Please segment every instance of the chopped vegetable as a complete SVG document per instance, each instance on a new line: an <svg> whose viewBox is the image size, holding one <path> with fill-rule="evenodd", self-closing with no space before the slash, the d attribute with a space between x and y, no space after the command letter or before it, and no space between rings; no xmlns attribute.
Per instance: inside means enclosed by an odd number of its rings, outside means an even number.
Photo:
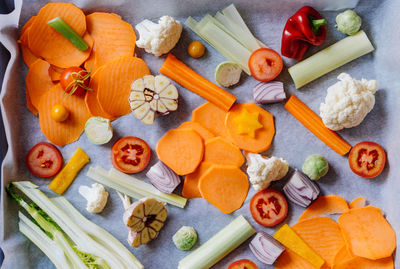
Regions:
<svg viewBox="0 0 400 269"><path fill-rule="evenodd" d="M181 250L189 250L194 246L197 241L197 234L196 230L192 227L188 226L182 226L173 236L173 241L176 247Z"/></svg>
<svg viewBox="0 0 400 269"><path fill-rule="evenodd" d="M194 251L181 260L178 265L178 269L196 269L209 268L215 264L220 260L227 255L255 233L254 229L242 215L241 215L233 221Z"/></svg>
<svg viewBox="0 0 400 269"><path fill-rule="evenodd" d="M383 148L379 144L372 142L367 141L365 142L361 142L354 146L350 152L349 157L349 165L352 171L356 174L362 177L367 178L373 178L379 175L383 170L385 166L386 160L386 154Z"/></svg>
<svg viewBox="0 0 400 269"><path fill-rule="evenodd" d="M280 102L286 99L286 95L283 87L283 83L278 81L272 81L265 83L266 82L261 82L256 85L253 89L253 95L255 103L260 104L264 104Z"/></svg>
<svg viewBox="0 0 400 269"><path fill-rule="evenodd" d="M78 173L90 160L89 156L79 147L75 151L73 155L64 167L52 181L49 185L49 188L55 192L61 195L68 188L72 182L76 177Z"/></svg>
<svg viewBox="0 0 400 269"><path fill-rule="evenodd" d="M317 154L313 154L306 158L306 159L302 166L302 169L303 173L307 175L310 179L314 180L318 180L322 177L326 175L329 169L329 167L328 163L325 158L321 155Z"/></svg>
<svg viewBox="0 0 400 269"><path fill-rule="evenodd" d="M187 50L189 55L194 58L199 58L203 56L205 52L205 46L199 41L192 41L188 46Z"/></svg>
<svg viewBox="0 0 400 269"><path fill-rule="evenodd" d="M80 186L78 190L79 192L86 200L87 201L86 210L91 213L101 213L103 210L107 202L109 194L108 193L102 185L97 183L93 183L91 187L85 186Z"/></svg>
<svg viewBox="0 0 400 269"><path fill-rule="evenodd" d="M62 74L64 70L65 69L54 66L50 66L49 71L49 75L52 81L55 82L59 82L61 77L61 73Z"/></svg>
<svg viewBox="0 0 400 269"><path fill-rule="evenodd" d="M339 31L347 35L353 35L357 33L361 27L362 21L361 17L357 15L357 13L352 10L349 9L341 13L336 16L336 26Z"/></svg>
<svg viewBox="0 0 400 269"><path fill-rule="evenodd" d="M200 75L180 61L172 54L168 54L168 55L160 69L160 72L173 80L182 86L206 99L219 107L225 111L228 111L236 100L236 97L217 86Z"/></svg>
<svg viewBox="0 0 400 269"><path fill-rule="evenodd" d="M349 144L333 131L325 127L320 117L308 107L300 100L293 94L285 105L286 110L290 112L293 116L315 135L319 138L328 146L339 154L344 155L348 153L351 149L351 145Z"/></svg>
<svg viewBox="0 0 400 269"><path fill-rule="evenodd" d="M240 114L236 116L233 120L237 126L236 131L237 134L250 136L251 138L255 138L255 132L264 126L259 122L259 112L250 112L245 109L245 108L241 110Z"/></svg>
<svg viewBox="0 0 400 269"><path fill-rule="evenodd" d="M52 177L58 173L61 169L63 164L63 158L60 151L53 145L49 143L45 142L40 142L30 149L26 156L26 163L27 167L32 174L38 177L47 178Z"/></svg>
<svg viewBox="0 0 400 269"><path fill-rule="evenodd" d="M354 257L355 256L351 254L347 248L346 245L343 245L341 249L336 253L334 258L333 263L334 266L339 264L348 259L350 259Z"/></svg>
<svg viewBox="0 0 400 269"><path fill-rule="evenodd" d="M83 51L87 50L89 47L85 40L67 23L60 17L57 17L47 22L48 24L62 35L78 49L78 50Z"/></svg>
<svg viewBox="0 0 400 269"><path fill-rule="evenodd" d="M361 30L353 36L349 36L302 61L289 68L289 72L294 82L297 89L318 78L343 65L374 50L374 48L364 31Z"/></svg>
<svg viewBox="0 0 400 269"><path fill-rule="evenodd" d="M239 148L231 143L225 139L221 137L215 137L205 141L204 148L204 153L203 162L208 162L216 164L220 164L233 165L239 167L241 167L244 162L244 158Z"/></svg>
<svg viewBox="0 0 400 269"><path fill-rule="evenodd" d="M205 141L214 137L215 137L213 133L206 128L204 126L197 122L184 122L177 128L188 129L192 129L199 134L204 141Z"/></svg>
<svg viewBox="0 0 400 269"><path fill-rule="evenodd" d="M225 120L227 113L216 105L210 102L207 102L193 110L192 115L192 121L200 124L212 132L215 136L219 136L230 139L227 129L225 125ZM212 117L209 116L212 115Z"/></svg>
<svg viewBox="0 0 400 269"><path fill-rule="evenodd" d="M90 142L94 144L100 145L105 144L109 142L113 136L113 129L111 125L110 120L105 118L100 117L96 116L98 117L93 117L89 118L85 125L85 133Z"/></svg>
<svg viewBox="0 0 400 269"><path fill-rule="evenodd" d="M88 72L82 68L78 67L70 67L65 69L64 70L60 77L60 84L61 86L64 90L68 97L69 96L75 94L75 95L82 96L84 95L86 91L94 91L87 86L89 86L90 76L90 72Z"/></svg>
<svg viewBox="0 0 400 269"><path fill-rule="evenodd" d="M278 241L268 234L263 232L259 232L252 240L249 245L250 249L257 259L265 264L272 265L285 249Z"/></svg>
<svg viewBox="0 0 400 269"><path fill-rule="evenodd" d="M29 69L32 66L35 61L39 59L39 57L38 57L32 53L26 45L22 43L20 43L21 52L22 52L23 59L25 63L28 67Z"/></svg>
<svg viewBox="0 0 400 269"><path fill-rule="evenodd" d="M251 55L248 61L248 65L252 76L257 80L264 82L270 81L274 79L281 73L283 66L283 62L281 56L275 51L271 49L267 48L261 48L254 51Z"/></svg>
<svg viewBox="0 0 400 269"><path fill-rule="evenodd" d="M289 200L290 200L294 203L299 205L303 207L306 207L318 197L320 190L317 185L313 182L305 175L297 170L294 173L284 186L283 190Z"/></svg>
<svg viewBox="0 0 400 269"><path fill-rule="evenodd" d="M218 65L215 72L215 78L216 82L222 86L227 87L233 86L239 82L242 70L241 69L237 64L230 62L223 62Z"/></svg>
<svg viewBox="0 0 400 269"><path fill-rule="evenodd" d="M349 204L349 208L351 209L356 208L361 208L366 206L366 198L362 197L358 197L356 198Z"/></svg>
<svg viewBox="0 0 400 269"><path fill-rule="evenodd" d="M356 268L387 269L391 269L395 268L394 266L393 257L389 257L377 260L372 260L359 257L354 257L345 260L339 264L335 264L332 268L333 269L339 269Z"/></svg>
<svg viewBox="0 0 400 269"><path fill-rule="evenodd" d="M252 198L250 202L250 211L253 218L257 223L263 226L268 227L272 227L277 225L283 221L286 217L288 212L288 205L286 199L284 195L278 191L271 189L266 189L256 193Z"/></svg>
<svg viewBox="0 0 400 269"><path fill-rule="evenodd" d="M200 178L205 174L212 165L212 163L204 162L202 162L194 172L185 176L185 178L182 190L182 196L189 199L194 198L198 198L202 197L200 191L198 187Z"/></svg>
<svg viewBox="0 0 400 269"><path fill-rule="evenodd" d="M258 266L252 261L248 259L240 259L242 260L238 260L229 265L227 269L258 269Z"/></svg>
<svg viewBox="0 0 400 269"><path fill-rule="evenodd" d="M298 268L307 269L314 269L315 267L310 263L306 260L301 257L294 252L289 249L286 249L280 256L277 260L275 264L275 269L300 269Z"/></svg>
<svg viewBox="0 0 400 269"><path fill-rule="evenodd" d="M149 179L153 186L155 186L161 192L169 194L173 192L176 187L180 184L181 180L179 176L172 170L170 168L160 161L159 161L154 165L152 166L146 174L147 178Z"/></svg>
<svg viewBox="0 0 400 269"><path fill-rule="evenodd" d="M299 218L299 221L301 221L319 216L334 214L340 214L348 212L349 208L346 201L343 198L336 195L328 195L320 197L311 204L302 214Z"/></svg>

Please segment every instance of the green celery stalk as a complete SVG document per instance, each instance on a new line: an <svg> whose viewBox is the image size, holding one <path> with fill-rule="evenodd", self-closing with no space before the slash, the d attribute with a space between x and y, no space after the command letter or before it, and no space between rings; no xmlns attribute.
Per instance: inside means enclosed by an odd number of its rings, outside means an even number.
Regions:
<svg viewBox="0 0 400 269"><path fill-rule="evenodd" d="M73 44L78 50L83 51L87 50L89 47L86 41L70 26L60 17L57 17L47 22L49 25L61 34Z"/></svg>

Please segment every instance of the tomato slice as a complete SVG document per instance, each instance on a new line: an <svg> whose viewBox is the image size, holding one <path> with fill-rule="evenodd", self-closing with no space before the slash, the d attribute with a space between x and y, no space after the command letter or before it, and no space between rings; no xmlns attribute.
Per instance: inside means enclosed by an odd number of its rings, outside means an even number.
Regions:
<svg viewBox="0 0 400 269"><path fill-rule="evenodd" d="M288 206L287 201L284 195L278 191L271 189L267 189L260 191L253 196L250 202L250 211L253 218L257 223L266 227L271 227L276 225L282 222L286 218L288 211Z"/></svg>
<svg viewBox="0 0 400 269"><path fill-rule="evenodd" d="M243 259L236 261L229 265L228 269L258 269L258 266L252 261L248 259Z"/></svg>
<svg viewBox="0 0 400 269"><path fill-rule="evenodd" d="M267 48L261 48L254 51L251 55L249 59L248 64L250 71L252 75L255 79L263 82L267 82L272 80L278 76L281 72L283 67L283 62L281 56L275 51L271 49Z"/></svg>
<svg viewBox="0 0 400 269"><path fill-rule="evenodd" d="M362 177L367 178L373 178L377 176L381 173L384 168L386 160L386 154L383 148L379 144L372 142L367 141L359 143L352 148L349 154L349 159L348 159L351 170L356 174Z"/></svg>
<svg viewBox="0 0 400 269"><path fill-rule="evenodd" d="M44 178L48 178L53 176L57 174L61 170L63 163L63 158L59 150L53 145L49 143L45 142L40 142L30 149L26 156L26 163L27 167L32 174L38 177Z"/></svg>
<svg viewBox="0 0 400 269"><path fill-rule="evenodd" d="M79 96L83 96L85 92L85 90L88 90L90 75L85 69L78 67L70 67L66 69L65 68L60 77L60 84L61 86L67 94L73 94Z"/></svg>
<svg viewBox="0 0 400 269"><path fill-rule="evenodd" d="M113 146L111 152L111 160L114 167L119 170L125 173L137 173L143 170L148 164L150 160L151 152L150 148L146 142L140 138L131 136L119 139Z"/></svg>

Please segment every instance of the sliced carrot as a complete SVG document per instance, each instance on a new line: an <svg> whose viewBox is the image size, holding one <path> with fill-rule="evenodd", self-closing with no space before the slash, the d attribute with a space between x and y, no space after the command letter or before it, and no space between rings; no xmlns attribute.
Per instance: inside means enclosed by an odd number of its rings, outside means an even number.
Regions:
<svg viewBox="0 0 400 269"><path fill-rule="evenodd" d="M343 198L336 195L328 195L320 197L311 204L303 213L299 218L299 222L304 220L319 216L334 214L339 214L343 213L348 212L349 208L346 201Z"/></svg>
<svg viewBox="0 0 400 269"><path fill-rule="evenodd" d="M232 165L239 167L241 167L244 162L244 158L243 155L238 147L232 144L232 143L221 137L215 137L205 141L205 148L203 160L205 162L209 162L217 164L221 164Z"/></svg>
<svg viewBox="0 0 400 269"><path fill-rule="evenodd" d="M95 44L94 53L92 53L87 67L90 67L94 71L101 66L113 60L123 56L134 56L135 43L136 39L135 33L131 25L123 20L118 16L111 13L95 12L86 16L87 30L94 40Z"/></svg>
<svg viewBox="0 0 400 269"><path fill-rule="evenodd" d="M137 79L150 74L150 72L145 62L137 57L126 56L110 62L105 65L100 78L98 86L97 97L102 108L105 112L113 116L117 117L128 114L132 111L129 104L129 96L131 89L130 87L132 82Z"/></svg>
<svg viewBox="0 0 400 269"><path fill-rule="evenodd" d="M49 73L50 77L53 82L59 81L62 73L64 69L54 66L50 66L49 71Z"/></svg>
<svg viewBox="0 0 400 269"><path fill-rule="evenodd" d="M37 16L32 16L21 28L20 36L23 36L25 33L33 23L36 17Z"/></svg>
<svg viewBox="0 0 400 269"><path fill-rule="evenodd" d="M190 128L197 132L202 138L205 141L209 139L214 137L213 133L209 131L209 130L199 123L197 122L184 122L177 128Z"/></svg>
<svg viewBox="0 0 400 269"><path fill-rule="evenodd" d="M84 129L86 121L92 116L87 109L83 98L73 95L67 98L59 83L43 95L40 101L38 109L39 113L40 126L43 133L51 143L61 146L74 142L79 138ZM56 122L51 116L51 108L57 104L61 104L65 106L69 112L69 116L67 120L63 122Z"/></svg>
<svg viewBox="0 0 400 269"><path fill-rule="evenodd" d="M377 260L371 260L360 257L352 257L354 258L347 259L340 263L333 266L332 269L394 269L393 257L389 257Z"/></svg>
<svg viewBox="0 0 400 269"><path fill-rule="evenodd" d="M194 172L185 176L185 178L182 190L182 196L188 199L195 198L200 198L201 194L198 187L199 180L208 170L212 165L211 163L205 162L203 161L197 168Z"/></svg>
<svg viewBox="0 0 400 269"><path fill-rule="evenodd" d="M348 250L346 245L342 245L344 246L336 253L333 261L333 265L336 265L348 259L350 259L354 257Z"/></svg>
<svg viewBox="0 0 400 269"><path fill-rule="evenodd" d="M52 81L49 75L50 64L43 60L39 59L33 63L27 74L26 79L25 77L26 88L32 104L37 110L38 108L41 97L55 85Z"/></svg>
<svg viewBox="0 0 400 269"><path fill-rule="evenodd" d="M249 187L248 177L237 167L229 165L212 165L199 180L199 189L202 197L224 213L228 214L240 208L246 198Z"/></svg>
<svg viewBox="0 0 400 269"><path fill-rule="evenodd" d="M273 115L268 112L257 105L253 103L246 103L242 104L235 104L226 116L225 125L232 140L234 144L238 146L239 148L249 152L258 153L262 152L268 149L272 142L273 138L275 134L275 129ZM244 110L250 113L258 113L258 122L262 127L255 131L255 137L245 134L240 134L238 131L238 126L236 120L237 118Z"/></svg>
<svg viewBox="0 0 400 269"><path fill-rule="evenodd" d="M167 76L182 86L191 91L199 95L209 101L213 103L223 110L227 112L236 101L236 97L216 85L200 75L180 61L176 58L173 54L169 53L163 64L160 69L161 73Z"/></svg>
<svg viewBox="0 0 400 269"><path fill-rule="evenodd" d="M361 208L351 209L346 213L342 214L339 218L339 223L348 248L354 255L374 260L390 257L393 253L396 247L396 235L394 231L382 214L381 210L372 206L367 206Z"/></svg>
<svg viewBox="0 0 400 269"><path fill-rule="evenodd" d="M199 165L203 158L204 150L203 142L200 136L193 129L171 129L159 140L156 147L156 151L159 159L179 175L186 175L194 172Z"/></svg>
<svg viewBox="0 0 400 269"><path fill-rule="evenodd" d="M28 109L34 116L38 116L38 112L36 108L37 107L34 107L31 101L28 90L27 91L27 87L25 92L26 96L26 105Z"/></svg>
<svg viewBox="0 0 400 269"><path fill-rule="evenodd" d="M22 53L23 59L26 65L30 68L35 61L39 59L39 57L38 57L32 53L26 45L22 44L20 44L21 51Z"/></svg>
<svg viewBox="0 0 400 269"><path fill-rule="evenodd" d="M212 132L215 136L219 136L230 139L225 124L226 112L221 109L217 106L210 102L208 102L193 110L192 115L192 122L196 122L200 124Z"/></svg>
<svg viewBox="0 0 400 269"><path fill-rule="evenodd" d="M338 134L331 130L326 127L320 117L308 107L300 100L293 94L289 99L285 105L286 110L290 112L291 114L324 143L339 154L341 155L345 155L351 150L351 145L341 138Z"/></svg>
<svg viewBox="0 0 400 269"><path fill-rule="evenodd" d="M349 207L350 209L357 208L365 207L366 205L366 199L363 197L358 197L354 199L349 205Z"/></svg>

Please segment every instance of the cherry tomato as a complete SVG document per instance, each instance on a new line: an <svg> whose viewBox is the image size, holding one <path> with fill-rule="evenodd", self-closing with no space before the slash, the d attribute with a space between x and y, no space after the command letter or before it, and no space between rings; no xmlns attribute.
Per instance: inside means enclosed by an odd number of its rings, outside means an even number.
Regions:
<svg viewBox="0 0 400 269"><path fill-rule="evenodd" d="M195 58L199 58L203 56L205 52L205 46L199 41L194 41L190 43L188 47L188 53L191 57Z"/></svg>
<svg viewBox="0 0 400 269"><path fill-rule="evenodd" d="M40 142L30 149L30 150L26 156L26 164L30 172L34 175L38 177L47 178L51 177L57 174L61 170L63 163L63 158L59 150L53 145L49 143L45 142Z"/></svg>
<svg viewBox="0 0 400 269"><path fill-rule="evenodd" d="M260 81L267 82L274 79L281 73L283 66L283 62L281 56L275 51L271 49L267 48L261 48L254 51L251 55L249 59L248 64L251 74L255 79Z"/></svg>
<svg viewBox="0 0 400 269"><path fill-rule="evenodd" d="M242 259L237 261L236 261L229 265L230 266L226 269L258 269L258 266L252 261L248 259Z"/></svg>
<svg viewBox="0 0 400 269"><path fill-rule="evenodd" d="M386 155L384 150L379 144L372 142L367 141L359 143L352 148L349 154L349 159L348 159L351 170L356 174L362 177L367 178L372 178L377 176L381 173L384 168L386 160Z"/></svg>
<svg viewBox="0 0 400 269"><path fill-rule="evenodd" d="M51 110L51 116L55 121L60 122L64 121L68 118L69 114L68 109L67 111L66 107L61 104L57 104L53 106Z"/></svg>
<svg viewBox="0 0 400 269"><path fill-rule="evenodd" d="M88 88L89 85L90 75L85 69L78 67L70 67L65 69L62 73L60 77L60 84L61 86L67 94L82 96Z"/></svg>
<svg viewBox="0 0 400 269"><path fill-rule="evenodd" d="M267 227L271 227L276 225L282 222L286 218L288 211L288 206L287 201L284 195L278 191L271 189L266 189L261 191L260 191L253 196L250 202L250 208L251 214L254 220L261 225Z"/></svg>
<svg viewBox="0 0 400 269"><path fill-rule="evenodd" d="M125 173L137 173L143 170L148 164L150 159L151 153L150 147L148 145L145 141L137 137L125 137L118 140L113 146L111 150L111 160L114 167L119 170Z"/></svg>

